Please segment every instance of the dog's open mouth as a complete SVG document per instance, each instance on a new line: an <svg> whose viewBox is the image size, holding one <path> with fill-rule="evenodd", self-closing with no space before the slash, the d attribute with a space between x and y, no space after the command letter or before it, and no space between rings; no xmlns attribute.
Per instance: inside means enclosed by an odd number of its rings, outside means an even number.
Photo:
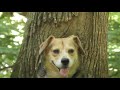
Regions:
<svg viewBox="0 0 120 90"><path fill-rule="evenodd" d="M58 68L54 63L53 60L52 62L58 69L60 73L60 75L62 75L64 77L68 77L69 68L67 67Z"/></svg>

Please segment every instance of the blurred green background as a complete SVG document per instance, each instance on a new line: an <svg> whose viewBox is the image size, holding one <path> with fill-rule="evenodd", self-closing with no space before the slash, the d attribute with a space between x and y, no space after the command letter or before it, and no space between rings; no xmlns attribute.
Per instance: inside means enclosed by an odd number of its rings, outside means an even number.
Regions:
<svg viewBox="0 0 120 90"><path fill-rule="evenodd" d="M26 15L24 12L0 12L0 78L9 78L12 71L11 67L12 67L15 62L17 58L18 52L19 54L20 45L22 44L24 29L25 24L27 20ZM110 12L109 15L109 22L108 39L108 57L109 77L114 78L120 78L120 12Z"/></svg>

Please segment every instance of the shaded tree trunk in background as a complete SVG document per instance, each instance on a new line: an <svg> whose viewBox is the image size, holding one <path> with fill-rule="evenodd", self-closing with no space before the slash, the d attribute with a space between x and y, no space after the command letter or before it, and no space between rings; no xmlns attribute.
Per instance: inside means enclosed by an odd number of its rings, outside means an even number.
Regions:
<svg viewBox="0 0 120 90"><path fill-rule="evenodd" d="M79 36L86 54L85 56L81 56L80 63L81 61L81 65L79 75L76 77L95 78L103 78L108 77L108 73L107 54L107 39L108 13L106 12L81 12L77 13L67 12L51 12L53 13L47 12L32 12L28 14L28 23L27 21L24 37L23 43L20 50L17 61L15 64L11 77L27 78L31 78L35 77L36 71L38 67L39 46L48 36L52 34L53 35L56 37L66 37L73 34Z"/></svg>

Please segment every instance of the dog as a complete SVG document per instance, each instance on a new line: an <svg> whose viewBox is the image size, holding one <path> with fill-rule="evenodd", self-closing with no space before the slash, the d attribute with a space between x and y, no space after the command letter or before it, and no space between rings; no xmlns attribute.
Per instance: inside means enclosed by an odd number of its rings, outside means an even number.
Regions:
<svg viewBox="0 0 120 90"><path fill-rule="evenodd" d="M85 54L85 53L82 46L79 38L77 37L79 36L72 35L68 37L64 38L56 38L52 35L48 37L40 46L39 55L41 55L42 54L44 58L42 62L46 72L45 78L72 78L75 73L76 73L79 68L80 64L79 55L81 54Z"/></svg>

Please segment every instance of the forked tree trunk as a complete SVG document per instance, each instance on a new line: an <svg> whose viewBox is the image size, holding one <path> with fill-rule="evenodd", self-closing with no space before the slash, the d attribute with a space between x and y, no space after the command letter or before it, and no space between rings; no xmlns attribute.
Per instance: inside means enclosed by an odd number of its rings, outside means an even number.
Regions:
<svg viewBox="0 0 120 90"><path fill-rule="evenodd" d="M39 50L39 46L48 36L52 34L53 35L56 37L66 37L73 34L79 36L80 39L82 43L86 55L82 56L81 55L80 62L81 62L79 75L76 77L93 78L104 78L108 77L108 73L107 54L107 39L108 13L106 12L81 12L77 13L73 12L30 12L28 16L28 21L26 25L23 43L22 45L18 56L17 61L13 70L11 77L28 78L32 78L36 76L36 70L38 69L38 65L39 57L38 59Z"/></svg>

